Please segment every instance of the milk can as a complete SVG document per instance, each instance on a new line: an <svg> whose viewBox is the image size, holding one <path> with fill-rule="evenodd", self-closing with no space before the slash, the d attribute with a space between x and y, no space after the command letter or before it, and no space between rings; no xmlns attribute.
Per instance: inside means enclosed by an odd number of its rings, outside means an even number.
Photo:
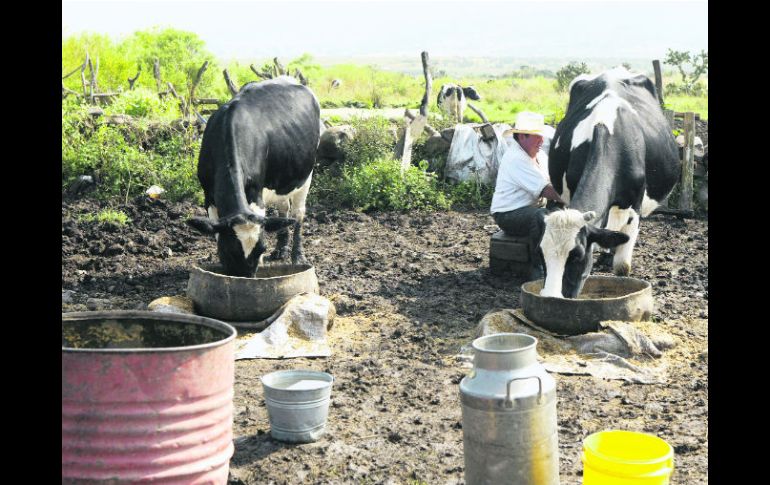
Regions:
<svg viewBox="0 0 770 485"><path fill-rule="evenodd" d="M543 485L559 485L559 465L555 381L537 361L536 338L525 334L501 333L482 337L473 341L474 357L474 369L460 383L465 469L465 480L468 485L488 484Z"/></svg>

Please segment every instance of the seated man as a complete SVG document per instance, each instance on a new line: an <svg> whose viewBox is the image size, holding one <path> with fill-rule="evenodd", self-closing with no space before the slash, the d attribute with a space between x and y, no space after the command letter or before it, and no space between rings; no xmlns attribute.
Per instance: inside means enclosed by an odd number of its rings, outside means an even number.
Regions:
<svg viewBox="0 0 770 485"><path fill-rule="evenodd" d="M543 116L535 113L522 112L518 115L514 128L505 133L514 133L514 141L506 152L500 163L490 210L495 222L505 233L513 236L528 237L530 241L531 274L530 279L539 279L544 277L541 254L538 248L540 235L539 226L547 212L545 205L547 199L562 205L566 205L550 183L547 155L539 151L543 143L543 135L546 129Z"/></svg>

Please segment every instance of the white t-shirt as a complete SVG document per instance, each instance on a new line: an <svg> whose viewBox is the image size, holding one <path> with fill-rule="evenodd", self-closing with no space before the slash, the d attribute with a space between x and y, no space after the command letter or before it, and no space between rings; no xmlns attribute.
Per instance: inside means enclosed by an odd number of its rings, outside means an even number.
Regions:
<svg viewBox="0 0 770 485"><path fill-rule="evenodd" d="M540 164L534 161L521 147L514 139L503 157L500 164L490 210L491 213L506 212L527 206L538 206L541 192L550 182L548 170L548 157L540 150L536 157Z"/></svg>

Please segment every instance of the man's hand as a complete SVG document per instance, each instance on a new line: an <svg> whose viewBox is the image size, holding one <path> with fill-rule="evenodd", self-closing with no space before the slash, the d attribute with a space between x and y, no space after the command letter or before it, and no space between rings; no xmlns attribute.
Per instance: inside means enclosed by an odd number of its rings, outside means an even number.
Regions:
<svg viewBox="0 0 770 485"><path fill-rule="evenodd" d="M562 208L567 205L565 201L562 200L551 184L547 184L541 193L541 196L546 198L549 200L548 205L552 201L561 204Z"/></svg>
<svg viewBox="0 0 770 485"><path fill-rule="evenodd" d="M552 200L548 200L547 205L546 203L546 208L549 212L557 210L563 210L566 206L566 204L562 201L563 202L559 202Z"/></svg>

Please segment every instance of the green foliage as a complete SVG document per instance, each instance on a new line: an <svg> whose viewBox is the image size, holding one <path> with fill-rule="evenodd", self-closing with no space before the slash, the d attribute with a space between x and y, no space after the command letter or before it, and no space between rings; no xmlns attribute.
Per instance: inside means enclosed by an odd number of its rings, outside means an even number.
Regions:
<svg viewBox="0 0 770 485"><path fill-rule="evenodd" d="M698 54L692 54L688 51L676 51L672 49L668 49L664 63L675 66L681 75L682 81L678 88L682 94L701 96L696 90L701 88L696 88L699 77L708 72L708 53L703 50ZM685 64L690 64L693 70L688 74L685 70Z"/></svg>
<svg viewBox="0 0 770 485"><path fill-rule="evenodd" d="M450 202L438 186L435 175L425 171L425 163L422 167L409 166L402 176L400 162L390 158L381 158L356 166L348 166L343 169L343 176L338 189L337 196L343 205L362 211L398 211L440 209L449 209Z"/></svg>
<svg viewBox="0 0 770 485"><path fill-rule="evenodd" d="M381 159L393 155L396 141L395 136L387 119L377 116L366 118L354 118L350 120L350 124L354 129L356 134L354 138L341 146L348 164L360 165L370 161Z"/></svg>
<svg viewBox="0 0 770 485"><path fill-rule="evenodd" d="M589 74L590 70L584 62L572 62L557 71L556 75L557 85L557 91L561 92L565 92L573 79L579 75L584 74Z"/></svg>
<svg viewBox="0 0 770 485"><path fill-rule="evenodd" d="M200 140L195 137L194 128L184 129L173 129L169 125L146 122L141 122L130 125L104 125L91 120L85 108L72 103L63 104L62 125L62 188L70 185L79 175L92 174L98 179L97 196L103 198L127 198L141 194L150 186L156 184L166 189L166 196L172 200L193 197L199 198L201 190L196 173Z"/></svg>
<svg viewBox="0 0 770 485"><path fill-rule="evenodd" d="M68 37L62 40L62 72L67 73L83 63L87 52L95 65L99 58L97 82L100 91L128 89L128 77L133 78L141 67L141 73L134 87L144 87L156 92L157 88L153 72L154 60L159 59L162 84L161 90L165 90L170 81L181 96L188 97L193 81L199 69L205 61L209 61L209 65L196 90L197 94L203 96L215 96L224 89L220 68L213 54L206 49L204 41L195 34L169 28L165 29L154 28L136 32L127 38L116 43L105 35L88 33ZM66 87L81 93L82 89L81 78L77 73L64 80ZM90 71L86 69L86 80L90 79Z"/></svg>
<svg viewBox="0 0 770 485"><path fill-rule="evenodd" d="M113 102L105 108L105 114L125 114L135 117L139 117L170 120L181 116L179 105L176 99L168 95L162 99L153 90L146 88L138 88L121 93Z"/></svg>
<svg viewBox="0 0 770 485"><path fill-rule="evenodd" d="M453 185L448 185L446 189L452 202L452 207L458 208L488 209L491 205L492 198L494 191L494 187L485 185L475 180L469 180Z"/></svg>
<svg viewBox="0 0 770 485"><path fill-rule="evenodd" d="M110 222L122 226L127 224L131 221L124 212L118 210L108 209L104 209L97 213L89 213L81 215L78 218L79 222L96 222L101 223Z"/></svg>

